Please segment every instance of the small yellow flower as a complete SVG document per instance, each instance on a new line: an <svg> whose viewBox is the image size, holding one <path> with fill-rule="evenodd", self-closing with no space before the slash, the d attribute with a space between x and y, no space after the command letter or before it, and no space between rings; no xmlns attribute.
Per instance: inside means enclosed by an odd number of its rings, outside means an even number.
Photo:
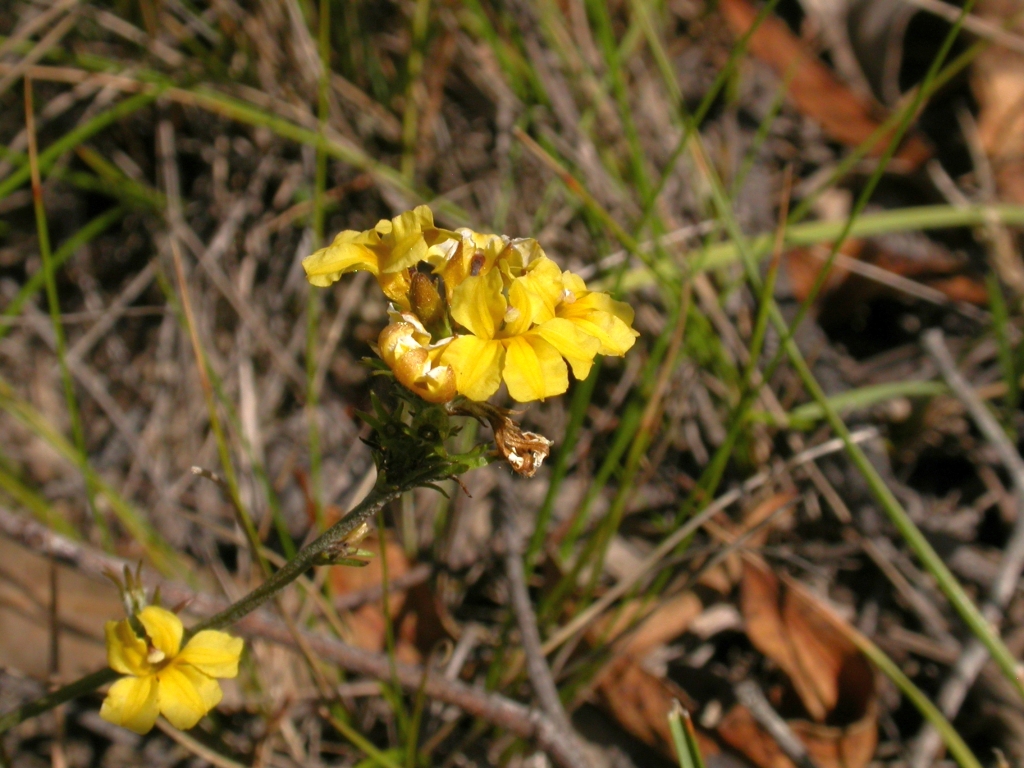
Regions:
<svg viewBox="0 0 1024 768"><path fill-rule="evenodd" d="M600 344L598 340L582 332L569 320L553 316L535 325L534 298L523 276L512 280L507 301L504 295L501 271L493 268L488 274L468 277L454 290L451 305L451 316L471 333L456 336L448 345L440 358L441 363L450 365L454 370L458 392L475 401L487 400L504 380L513 399L520 402L528 402L564 393L568 389L567 359L577 379L587 377Z"/></svg>
<svg viewBox="0 0 1024 768"><path fill-rule="evenodd" d="M409 268L422 261L431 261L432 250L447 252L443 244L456 238L455 233L435 227L431 210L426 206L420 206L389 220L382 218L373 229L360 232L345 230L338 234L330 245L317 251L301 262L311 285L326 287L338 280L342 274L355 271L369 271L376 277L384 293L392 300L404 308L408 308L408 294L410 286Z"/></svg>
<svg viewBox="0 0 1024 768"><path fill-rule="evenodd" d="M233 678L237 675L243 640L215 630L204 630L192 637L182 650L183 624L176 615L160 607L148 606L136 614L146 633L146 638L138 636L128 620L107 622L105 627L108 661L110 668L126 676L111 685L99 714L106 720L141 734L151 730L159 713L163 715L178 729L189 729L220 702L223 693L215 678Z"/></svg>
<svg viewBox="0 0 1024 768"><path fill-rule="evenodd" d="M631 327L634 317L634 310L628 304L614 300L606 293L587 290L583 279L573 273L565 271L562 280L563 291L554 310L556 317L568 320L583 332L599 340L598 354L622 356L632 347L639 333Z"/></svg>

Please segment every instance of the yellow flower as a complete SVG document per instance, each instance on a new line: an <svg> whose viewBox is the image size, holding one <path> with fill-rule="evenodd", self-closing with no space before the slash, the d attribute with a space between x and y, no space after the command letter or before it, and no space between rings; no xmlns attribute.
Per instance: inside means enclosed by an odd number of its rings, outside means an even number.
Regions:
<svg viewBox="0 0 1024 768"><path fill-rule="evenodd" d="M582 332L569 320L553 317L534 325L534 299L524 277L513 278L508 299L504 296L501 269L493 269L486 274L468 276L453 290L451 308L452 318L469 331L468 335L457 335L446 347L440 358L441 363L453 367L458 392L475 401L487 400L504 380L513 399L521 403L562 394L568 387L567 367L563 357L569 362L577 379L587 377L600 344L598 340Z"/></svg>
<svg viewBox="0 0 1024 768"><path fill-rule="evenodd" d="M606 293L587 290L584 281L578 275L565 271L562 280L563 291L554 311L556 317L568 320L583 332L597 339L600 343L599 354L606 355L623 356L633 345L640 334L631 327L634 317L634 311L628 304L614 300Z"/></svg>
<svg viewBox="0 0 1024 768"><path fill-rule="evenodd" d="M371 272L377 279L384 293L403 308L408 308L407 296L410 286L409 268L421 261L429 261L435 250L441 253L448 253L452 247L444 244L458 237L454 233L435 227L431 210L426 206L420 206L389 220L382 218L373 229L360 232L345 230L338 234L330 245L317 251L301 262L311 285L326 287L338 280L342 274L361 270Z"/></svg>
<svg viewBox="0 0 1024 768"><path fill-rule="evenodd" d="M434 267L434 273L440 275L447 290L447 299L451 301L455 289L467 276L484 276L496 267L500 270L505 286L509 286L514 278L522 273L524 265L543 253L535 239L529 238L512 239L503 235L478 233L467 228L459 228L453 233L461 238L457 241L448 241L445 246L432 248L427 259Z"/></svg>
<svg viewBox="0 0 1024 768"><path fill-rule="evenodd" d="M332 244L302 261L311 284L326 287L348 271L370 270L393 303L391 324L380 333L377 350L401 384L429 402L448 402L458 393L476 401L487 400L504 380L513 399L523 403L560 394L568 389L568 366L578 379L588 376L596 354L622 355L634 344L633 309L603 293L589 291L580 277L560 270L534 239L481 233L465 228L452 231L436 228L430 209L424 205L390 220L381 220L373 230L340 232Z"/></svg>
<svg viewBox="0 0 1024 768"><path fill-rule="evenodd" d="M183 625L178 617L163 608L148 606L138 613L137 618L145 630L146 638L139 637L128 620L107 622L105 627L108 661L112 669L127 676L111 685L99 714L106 720L141 734L150 731L159 713L163 714L171 724L180 729L191 728L221 701L222 692L215 678L233 678L237 675L243 640L215 630L204 630L192 637L182 650Z"/></svg>
<svg viewBox="0 0 1024 768"><path fill-rule="evenodd" d="M404 386L426 401L436 403L448 402L457 395L455 373L450 365L438 362L451 339L446 339L431 345L431 337L415 315L403 312L381 332L378 341L379 354L394 373L397 380Z"/></svg>

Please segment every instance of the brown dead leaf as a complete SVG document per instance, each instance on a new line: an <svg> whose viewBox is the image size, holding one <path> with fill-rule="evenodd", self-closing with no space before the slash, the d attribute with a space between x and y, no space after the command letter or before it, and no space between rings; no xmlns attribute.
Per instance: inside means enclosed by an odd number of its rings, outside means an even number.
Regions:
<svg viewBox="0 0 1024 768"><path fill-rule="evenodd" d="M751 36L749 47L752 54L767 64L783 79L793 74L788 93L796 107L804 114L816 120L831 138L849 146L859 146L881 125L882 107L846 87L833 74L790 30L783 20L770 15ZM757 16L757 9L747 0L721 0L720 7L727 24L737 37L747 33ZM923 138L916 134L908 134L895 156L913 169L931 157L931 150ZM891 139L891 132L882 136L869 151L874 156L880 155Z"/></svg>
<svg viewBox="0 0 1024 768"><path fill-rule="evenodd" d="M380 539L375 536L366 539L360 543L359 547L375 554L365 567L335 566L330 569L330 582L335 594L345 594L380 586L383 582L383 569L380 554ZM386 624L381 599L359 606L346 617L351 633L345 640L358 647L376 652L384 649ZM396 621L396 652L400 660L410 663L419 663L421 656L415 645L417 630L417 615L415 611L403 611L408 596L405 590L398 590L388 593L388 606L391 617L402 616L402 621ZM389 581L409 572L410 564L397 540L388 532L385 548Z"/></svg>
<svg viewBox="0 0 1024 768"><path fill-rule="evenodd" d="M598 620L588 632L588 639L592 642L611 642L632 626L637 625L619 650L620 654L639 659L654 647L668 642L685 632L691 621L703 612L703 603L692 592L683 592L651 608L645 600L632 600L605 620ZM646 610L647 615L641 618Z"/></svg>
<svg viewBox="0 0 1024 768"><path fill-rule="evenodd" d="M849 675L849 666L859 667L865 679L872 679L870 667L859 651L847 637L839 632L815 604L780 583L777 577L766 566L747 559L741 584L741 611L746 621L748 635L752 643L786 672L809 715L815 722L823 722L839 706L841 681Z"/></svg>
<svg viewBox="0 0 1024 768"><path fill-rule="evenodd" d="M824 768L859 768L871 760L877 740L875 677L869 663L838 625L839 619L811 593L793 582L780 580L759 558L747 556L741 586L741 607L751 642L787 674L800 701L813 722L793 719L789 724L802 739L817 762ZM727 743L742 751L763 768L778 768L791 766L787 759L779 757L777 748L751 736L750 713L733 710L718 731Z"/></svg>
<svg viewBox="0 0 1024 768"><path fill-rule="evenodd" d="M986 287L977 279L964 275L956 275L946 278L927 279L926 284L930 287L940 291L951 301L973 304L979 306L986 306L990 299Z"/></svg>
<svg viewBox="0 0 1024 768"><path fill-rule="evenodd" d="M676 638L686 631L690 624L703 610L703 602L691 592L685 592L670 598L658 606L637 628L626 641L623 652L635 658L639 658L655 647L662 645Z"/></svg>
<svg viewBox="0 0 1024 768"><path fill-rule="evenodd" d="M796 498L796 494L787 491L773 494L755 505L744 514L741 533L753 531L745 540L745 549L757 549L764 546L772 530L772 525L764 525L769 519Z"/></svg>
<svg viewBox="0 0 1024 768"><path fill-rule="evenodd" d="M650 650L679 636L704 609L701 600L691 592L684 592L670 598L651 609L641 600L630 601L610 618L596 622L586 635L591 644L608 643L621 636L643 616L633 632L625 636L624 641L618 644L615 656L601 672L595 682L595 690L604 707L629 732L646 743L660 749L669 755L673 754L672 740L668 725L668 715L675 699L693 712L697 706L683 690L670 681L657 677L644 669L640 661ZM705 735L698 735L703 755L719 752L717 745Z"/></svg>
<svg viewBox="0 0 1024 768"><path fill-rule="evenodd" d="M783 697L780 713L786 716L786 706L814 720L792 719L789 724L820 768L864 768L873 755L877 740L877 719L873 671L867 661L837 625L836 620L813 595L795 584L783 583L755 555L737 555L738 576L731 580L722 569L721 576L728 582L740 581L742 610L751 642L790 676L796 696ZM615 619L592 629L587 638L593 643L621 637L613 658L595 681L595 691L602 705L630 734L672 755L667 716L673 700L678 699L690 712L698 712L702 703L672 680L657 676L643 667L642 658L657 646L673 640L688 629L704 607L697 595L683 592L651 611L631 636L622 634L644 611L640 603L628 603ZM762 729L748 709L735 704L717 726L718 741L706 732L697 732L706 754L714 754L725 744L754 762L760 768L794 768L770 735ZM723 520L713 525L726 542L764 522L794 498L792 493L784 492L769 496L751 507L739 526Z"/></svg>
<svg viewBox="0 0 1024 768"><path fill-rule="evenodd" d="M698 585L717 592L723 596L727 596L731 591L739 577L739 573L734 573L731 560L727 559L712 568L702 572L697 581Z"/></svg>
<svg viewBox="0 0 1024 768"><path fill-rule="evenodd" d="M695 707L694 702L683 690L670 681L655 676L643 669L638 662L627 656L620 656L606 665L596 686L596 691L604 708L615 717L622 726L633 735L648 744L661 750L671 756L675 755L668 723L668 716L674 700L678 700L691 712ZM702 755L707 756L721 751L717 744L705 734L698 731L697 736Z"/></svg>
<svg viewBox="0 0 1024 768"><path fill-rule="evenodd" d="M875 704L860 720L845 728L817 724L797 720L787 723L806 747L810 757L819 768L859 768L868 764L873 756L877 740ZM782 751L775 740L758 724L748 709L740 705L734 705L719 724L718 732L725 742L744 755L759 768L795 768L793 763Z"/></svg>
<svg viewBox="0 0 1024 768"><path fill-rule="evenodd" d="M991 163L1000 197L1010 203L1024 203L1024 55L996 45L982 51L976 59L972 71L972 86L979 106L978 121L978 138ZM1020 8L1014 0L986 0L979 4L978 13L986 18L1000 23L1009 18ZM1024 24L1018 23L1014 31L1018 33L1024 29Z"/></svg>
<svg viewBox="0 0 1024 768"><path fill-rule="evenodd" d="M806 746L811 757L820 768L860 768L867 765L872 759L878 742L877 729L877 703L873 697L868 703L868 709L860 719L844 727L817 724L799 720L791 721L790 727Z"/></svg>
<svg viewBox="0 0 1024 768"><path fill-rule="evenodd" d="M782 751L772 736L761 728L747 708L738 704L732 707L719 724L718 731L726 742L743 754L759 768L794 768L794 764Z"/></svg>

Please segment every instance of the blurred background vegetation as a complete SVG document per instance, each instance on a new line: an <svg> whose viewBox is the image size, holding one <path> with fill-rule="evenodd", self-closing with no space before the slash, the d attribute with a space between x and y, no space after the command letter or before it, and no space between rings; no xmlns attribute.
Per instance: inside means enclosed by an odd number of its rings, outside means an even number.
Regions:
<svg viewBox="0 0 1024 768"><path fill-rule="evenodd" d="M3 735L3 760L15 765L641 766L680 764L668 716L675 699L690 713L707 767L1024 765L1024 691L1013 670L1024 649L1024 602L1015 589L1024 557L1024 466L1019 459L1024 219L1024 22L1013 0L955 5L929 0L537 0L6 0L0 17L0 714L104 665L102 622L122 613L103 567L142 560L151 581L182 602L187 625L260 582L236 512L252 518L266 558L276 566L365 495L375 480L363 422L372 383L363 359L386 321L385 305L364 273L324 291L307 286L299 261L344 228L359 230L425 202L440 225L537 238L553 259L635 306L640 339L624 360L607 359L564 397L528 407L523 424L556 442L549 463L530 481L495 463L441 493L418 491L386 511L368 568L320 568L239 631L251 640L241 674L218 710L187 735L166 728L141 738L98 720L98 696L83 697ZM489 436L466 430L462 448Z"/></svg>

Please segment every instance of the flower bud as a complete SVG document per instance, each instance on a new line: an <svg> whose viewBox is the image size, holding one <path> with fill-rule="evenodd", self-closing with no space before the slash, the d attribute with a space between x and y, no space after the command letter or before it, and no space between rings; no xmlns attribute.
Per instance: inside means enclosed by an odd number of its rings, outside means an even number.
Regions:
<svg viewBox="0 0 1024 768"><path fill-rule="evenodd" d="M432 328L444 323L444 303L433 282L424 272L413 272L413 284L409 291L409 303L425 328L432 333Z"/></svg>
<svg viewBox="0 0 1024 768"><path fill-rule="evenodd" d="M443 347L436 345L424 346L422 341L416 338L420 331L413 323L401 321L392 323L383 329L378 340L380 355L401 384L428 402L439 403L450 401L456 395L454 370L449 366L437 362Z"/></svg>

